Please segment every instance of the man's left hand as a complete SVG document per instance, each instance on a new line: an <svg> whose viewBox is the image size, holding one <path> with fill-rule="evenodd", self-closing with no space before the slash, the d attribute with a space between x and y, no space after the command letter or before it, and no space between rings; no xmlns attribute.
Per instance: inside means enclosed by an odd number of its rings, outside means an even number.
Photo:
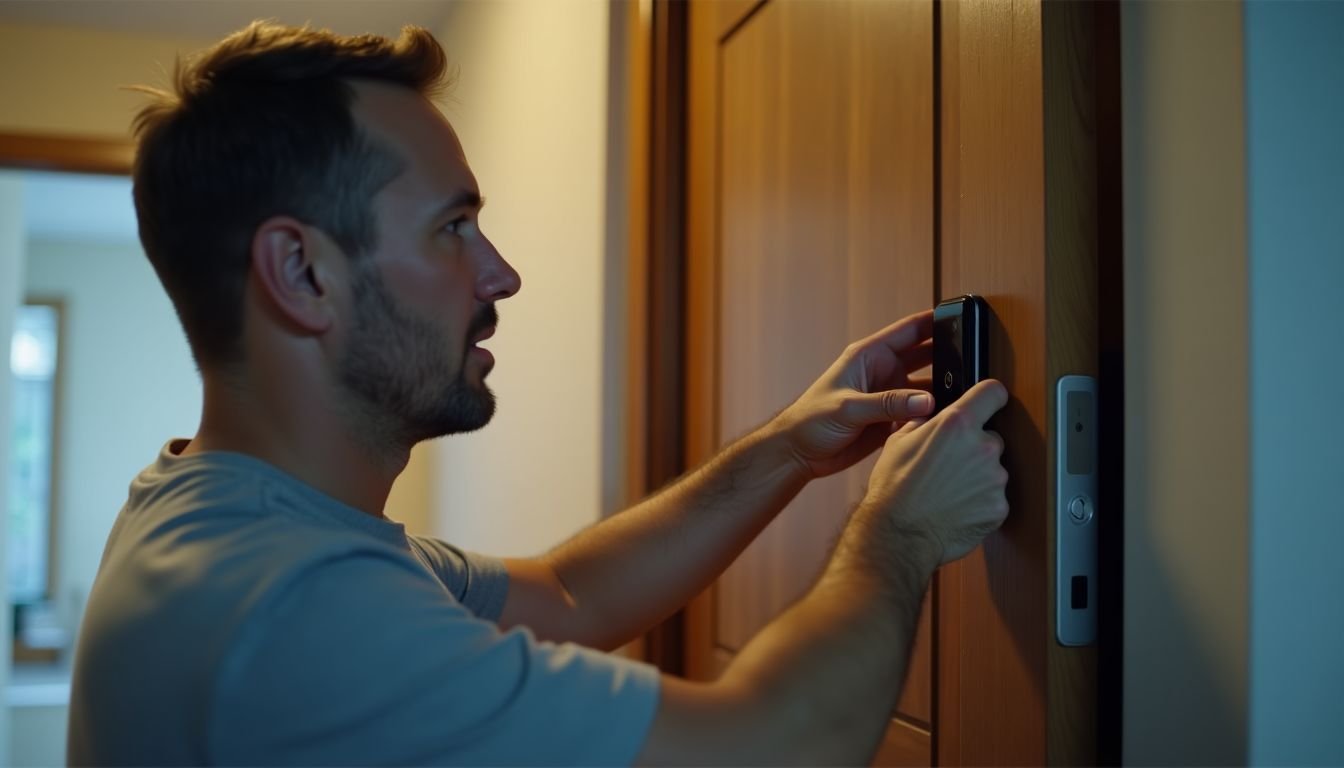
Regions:
<svg viewBox="0 0 1344 768"><path fill-rule="evenodd" d="M928 366L932 360L933 311L929 310L905 318L873 335L849 345L841 356L807 391L773 420L771 426L782 433L793 456L815 477L823 477L847 469L880 447L895 428L908 421L928 417L934 409L928 378L913 379L910 374Z"/></svg>

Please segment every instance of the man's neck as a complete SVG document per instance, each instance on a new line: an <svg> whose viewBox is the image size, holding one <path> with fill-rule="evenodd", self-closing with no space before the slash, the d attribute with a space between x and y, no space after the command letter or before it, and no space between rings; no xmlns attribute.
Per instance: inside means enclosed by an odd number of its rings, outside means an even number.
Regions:
<svg viewBox="0 0 1344 768"><path fill-rule="evenodd" d="M409 446L399 447L390 440L360 439L360 430L352 426L356 415L343 411L319 386L257 387L245 378L233 377L227 382L206 377L203 411L199 432L183 450L183 455L214 451L238 452L263 460L338 501L376 517L381 517L392 484L409 460Z"/></svg>

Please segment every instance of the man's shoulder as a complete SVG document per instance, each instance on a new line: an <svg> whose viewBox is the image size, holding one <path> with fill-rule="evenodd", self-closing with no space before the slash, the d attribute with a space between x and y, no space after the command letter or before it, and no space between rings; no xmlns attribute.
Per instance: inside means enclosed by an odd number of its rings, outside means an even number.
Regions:
<svg viewBox="0 0 1344 768"><path fill-rule="evenodd" d="M161 460L138 475L117 525L140 531L139 539L173 533L195 543L248 550L280 547L296 555L309 550L322 551L331 545L405 548L405 538L400 526L348 507L262 461L239 454L206 454L169 462Z"/></svg>
<svg viewBox="0 0 1344 768"><path fill-rule="evenodd" d="M321 564L350 557L413 562L403 542L383 521L357 519L362 514L350 509L332 511L320 495L306 493L266 472L219 462L194 462L166 470L151 468L140 474L109 538L89 604L90 614L104 613L113 622L121 605L141 606L134 618L142 624L192 625L205 620L218 624L240 621Z"/></svg>

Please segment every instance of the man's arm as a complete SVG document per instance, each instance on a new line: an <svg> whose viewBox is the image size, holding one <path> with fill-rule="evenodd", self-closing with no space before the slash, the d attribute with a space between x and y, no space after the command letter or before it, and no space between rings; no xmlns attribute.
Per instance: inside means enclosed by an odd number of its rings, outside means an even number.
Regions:
<svg viewBox="0 0 1344 768"><path fill-rule="evenodd" d="M500 622L503 627L524 624L545 639L572 641L603 649L617 648L663 620L712 583L810 479L844 469L878 448L890 433L892 423L927 414L932 404L927 394L903 387L918 386L907 374L928 365L930 355L931 313L917 314L851 346L834 366L789 409L649 499L584 531L540 558L505 560L510 574L510 593Z"/></svg>
<svg viewBox="0 0 1344 768"><path fill-rule="evenodd" d="M1008 400L1001 384L992 381L978 385L957 404L924 425L909 424L890 439L873 473L869 494L853 516L815 588L753 638L715 683L695 683L664 676L658 712L638 762L642 764L862 764L872 760L903 685L923 595L936 565L965 556L1007 516L1006 473L999 461L1003 440L981 427Z"/></svg>
<svg viewBox="0 0 1344 768"><path fill-rule="evenodd" d="M811 592L756 635L715 683L699 683L663 676L659 711L638 762L645 764L766 764L866 765L878 745L903 685L924 592L940 556L931 541L910 536L902 551L889 551L890 561L880 566L867 562L876 539L890 547L897 537L872 530L882 523L871 510L858 511L830 565Z"/></svg>
<svg viewBox="0 0 1344 768"><path fill-rule="evenodd" d="M641 503L586 530L538 559L504 561L510 573L510 591L500 622L503 627L524 623L542 638L575 642L601 649L616 649L668 616L710 584L809 480L803 467L789 456L779 435L766 426L731 445L712 460Z"/></svg>

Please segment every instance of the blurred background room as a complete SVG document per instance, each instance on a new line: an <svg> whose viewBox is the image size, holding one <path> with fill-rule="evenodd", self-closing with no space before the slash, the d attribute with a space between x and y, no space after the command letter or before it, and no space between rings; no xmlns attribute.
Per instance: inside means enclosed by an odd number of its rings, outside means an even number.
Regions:
<svg viewBox="0 0 1344 768"><path fill-rule="evenodd" d="M785 31L803 0L730 0L690 5L653 0L0 0L0 352L0 498L8 507L0 537L0 580L10 605L0 616L0 765L64 765L71 653L105 540L133 478L171 438L193 435L200 409L200 381L172 309L139 245L130 192L131 122L142 100L123 85L164 85L176 61L258 18L394 37L405 23L434 31L460 75L441 102L488 200L481 226L524 279L520 295L502 304L490 383L501 405L488 429L418 445L387 506L386 516L465 548L503 556L536 554L664 483L693 457L680 417L696 386L686 369L733 321L658 335L667 299L682 303L685 206L686 112L662 113L700 72L684 46L697 8L738 15L719 40L754 22ZM1118 614L1100 664L1101 697L1080 726L1097 761L1151 765L1344 764L1343 558L1332 550L1344 537L1341 305L1344 253L1344 2L1128 0L1090 4L1117 19L1114 110L1080 129L1120 176L1097 208L1111 222L1113 326L1100 353L1115 383L1115 500ZM918 162L927 191L928 260L950 259L955 242L938 240L954 220L933 197L954 181L928 152L952 158L958 142L933 136L954 99L928 88L923 105L896 104L887 117L919 114L927 153L893 156L897 171ZM929 37L961 28L964 45L1012 38L996 25L1010 7L1039 34L1040 3L988 0L868 0L925 7ZM769 198L786 214L753 222L753 201L724 199L725 219L784 233L846 220L826 186L803 183ZM765 381L778 392L798 392L844 348L843 332L816 348L772 338L798 376ZM987 243L1009 249L1021 228L1004 213L1021 195L1011 186L951 201L983 206ZM792 73L767 61L747 71L769 85L741 97L781 105L819 53L806 50ZM1045 668L1050 632L1042 619L1030 705L1044 712L1061 689ZM667 632L624 651L674 667ZM713 297L728 318L760 308L730 290ZM775 612L794 594L768 585L750 595ZM797 560L776 555L754 573L793 575ZM1043 725L1028 754L1059 761ZM1013 444L1031 447L1044 467L1046 429ZM987 597L986 614L1007 625L1014 613ZM884 141L851 124L837 141ZM932 277L908 311L935 303ZM1022 661L1010 644L978 657ZM1050 208L1039 208L1025 224L1045 232ZM926 717L922 755L936 763ZM1015 296L997 296L998 306L1026 312ZM858 62L843 44L827 62ZM768 168L794 161L780 152L760 161ZM804 308L786 307L801 326L813 325ZM998 98L1003 115L1028 107ZM978 73L967 53L959 76ZM1036 121L1037 145L1053 139ZM975 561L988 574L1003 561Z"/></svg>

